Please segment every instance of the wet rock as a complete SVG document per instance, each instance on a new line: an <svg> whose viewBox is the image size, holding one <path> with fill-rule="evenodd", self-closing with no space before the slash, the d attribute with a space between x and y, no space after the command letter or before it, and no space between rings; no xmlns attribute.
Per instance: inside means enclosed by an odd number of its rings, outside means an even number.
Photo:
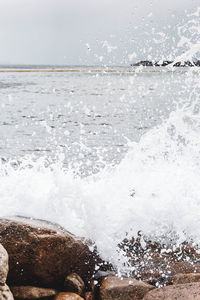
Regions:
<svg viewBox="0 0 200 300"><path fill-rule="evenodd" d="M12 293L15 298L24 299L36 299L41 298L52 297L56 295L57 293L58 292L54 289L42 288L31 286L14 286L10 287Z"/></svg>
<svg viewBox="0 0 200 300"><path fill-rule="evenodd" d="M101 279L100 281L93 279L91 279L88 283L88 289L91 293L92 292L94 299L98 299L99 297L99 291Z"/></svg>
<svg viewBox="0 0 200 300"><path fill-rule="evenodd" d="M192 247L192 245L185 243L181 244L180 247L174 248L167 247L158 243L154 243L150 242L144 240L143 236L139 235L137 238L128 239L124 239L122 243L119 246L125 253L129 261L129 264L133 266L133 272L131 277L135 277L134 278L156 286L162 286L171 283L172 278L175 274L182 273L187 273L200 272L199 255L196 247ZM189 258L193 263L186 262Z"/></svg>
<svg viewBox="0 0 200 300"><path fill-rule="evenodd" d="M71 273L76 273L84 280L88 280L92 275L94 270L96 258L85 243L83 239L77 237L55 224L48 222L28 218L16 217L17 218L0 219L0 241L7 251L9 256L9 264L8 283L11 285L32 285L55 288L63 287L65 277Z"/></svg>
<svg viewBox="0 0 200 300"><path fill-rule="evenodd" d="M107 270L109 271L102 271L100 270L98 271L94 274L93 279L98 281L102 279L100 278L102 278L112 275L114 276L116 273L113 271Z"/></svg>
<svg viewBox="0 0 200 300"><path fill-rule="evenodd" d="M66 291L73 292L77 294L82 295L84 291L85 287L85 285L83 281L79 275L75 273L73 273L69 275L65 278L64 286L66 290Z"/></svg>
<svg viewBox="0 0 200 300"><path fill-rule="evenodd" d="M14 300L13 296L9 288L5 283L4 285L0 286L0 300Z"/></svg>
<svg viewBox="0 0 200 300"><path fill-rule="evenodd" d="M177 299L184 300L196 300L200 299L200 283L188 283L186 284L181 284L169 286L157 289L154 289L154 290L147 293L143 299L144 300L179 300Z"/></svg>
<svg viewBox="0 0 200 300"><path fill-rule="evenodd" d="M200 265L198 264L193 264L186 262L176 262L171 264L170 264L169 268L172 275L179 274L179 273L186 274L196 272L200 272Z"/></svg>
<svg viewBox="0 0 200 300"><path fill-rule="evenodd" d="M4 247L0 244L0 285L4 285L6 282L8 271L8 254Z"/></svg>
<svg viewBox="0 0 200 300"><path fill-rule="evenodd" d="M185 274L197 272L200 272L200 265L198 264L193 264L186 262L171 262L165 261L161 259L162 260L155 260L152 262L147 262L149 263L145 266L144 270L141 270L139 275L138 278L139 279L149 284L157 286L168 285L173 283L173 279L176 274Z"/></svg>
<svg viewBox="0 0 200 300"><path fill-rule="evenodd" d="M172 262L164 261L164 259L160 261L148 262L147 262L145 266L141 269L140 270L138 266L139 272L139 273L135 275L136 280L141 280L144 282L157 287L173 284L173 281L176 275L180 274L185 275L183 274L197 273L195 272L200 273L200 265L198 264L193 264L186 262ZM192 282L194 281L190 281L188 282Z"/></svg>
<svg viewBox="0 0 200 300"><path fill-rule="evenodd" d="M94 300L94 296L92 292L86 292L85 295L84 299L85 297L85 300Z"/></svg>
<svg viewBox="0 0 200 300"><path fill-rule="evenodd" d="M153 285L155 286L159 283L163 282L164 277L163 277L161 272L160 270L156 270L148 268L150 269L148 270L142 271L139 275L139 276L135 277L139 280L143 280L142 281L151 285Z"/></svg>
<svg viewBox="0 0 200 300"><path fill-rule="evenodd" d="M54 300L83 300L83 298L78 295L74 293L67 293L61 292L63 293L60 293L56 296Z"/></svg>
<svg viewBox="0 0 200 300"><path fill-rule="evenodd" d="M177 274L173 276L172 281L173 284L182 284L196 282L200 282L200 273L190 273L188 274Z"/></svg>
<svg viewBox="0 0 200 300"><path fill-rule="evenodd" d="M109 276L104 278L101 284L100 289L100 299L103 300L133 300L138 300L143 299L144 295L149 291L154 288L153 286L146 284L130 278L119 278L115 276Z"/></svg>

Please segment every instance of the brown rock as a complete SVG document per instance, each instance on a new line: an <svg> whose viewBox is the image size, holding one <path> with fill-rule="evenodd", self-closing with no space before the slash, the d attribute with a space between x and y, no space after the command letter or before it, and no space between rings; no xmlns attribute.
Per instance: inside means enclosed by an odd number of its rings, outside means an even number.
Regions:
<svg viewBox="0 0 200 300"><path fill-rule="evenodd" d="M154 290L147 293L143 299L144 300L199 300L200 298L200 283L189 283L185 284L181 284L169 286L157 289L154 289Z"/></svg>
<svg viewBox="0 0 200 300"><path fill-rule="evenodd" d="M8 270L8 254L4 247L0 244L0 284L3 285L5 284L7 278Z"/></svg>
<svg viewBox="0 0 200 300"><path fill-rule="evenodd" d="M145 282L153 285L157 285L158 283L161 285L166 285L173 283L173 277L177 274L185 274L197 272L200 272L200 265L198 264L193 264L186 262L165 262L163 259L163 262L158 260L154 260L153 262L149 262L145 268L145 269L140 272L140 277L138 278Z"/></svg>
<svg viewBox="0 0 200 300"><path fill-rule="evenodd" d="M144 295L149 291L155 288L152 286L138 281L134 279L128 278L122 278L122 279L115 276L109 276L104 278L101 284L100 289L100 299L103 300L133 300L138 300L143 299Z"/></svg>
<svg viewBox="0 0 200 300"><path fill-rule="evenodd" d="M200 273L191 273L189 274L177 274L173 276L172 281L173 284L182 284L196 282L200 282Z"/></svg>
<svg viewBox="0 0 200 300"><path fill-rule="evenodd" d="M94 296L92 292L86 292L85 295L85 300L94 300Z"/></svg>
<svg viewBox="0 0 200 300"><path fill-rule="evenodd" d="M200 270L200 266L197 264L193 264L186 262L176 262L169 265L169 270L171 271L172 275L178 274L180 273L185 274L192 273L196 271Z"/></svg>
<svg viewBox="0 0 200 300"><path fill-rule="evenodd" d="M92 276L95 264L95 259L88 247L81 238L76 237L58 225L43 221L28 218L16 217L17 218L0 219L0 242L7 250L9 257L9 265L8 282L12 285L33 285L45 287L59 288L63 285L65 277L72 272L76 273L85 280L86 280Z"/></svg>
<svg viewBox="0 0 200 300"><path fill-rule="evenodd" d="M0 286L0 300L14 300L13 296L9 288L5 283L3 286Z"/></svg>
<svg viewBox="0 0 200 300"><path fill-rule="evenodd" d="M12 293L15 298L26 299L35 299L48 297L52 297L56 295L57 293L57 291L53 289L43 288L36 287L30 286L13 286L11 287L10 288Z"/></svg>
<svg viewBox="0 0 200 300"><path fill-rule="evenodd" d="M85 285L83 281L78 274L74 273L73 273L69 275L65 278L64 286L66 290L66 291L71 292L78 293L76 294L82 295L84 291L85 287Z"/></svg>
<svg viewBox="0 0 200 300"><path fill-rule="evenodd" d="M67 293L61 292L63 293L59 293L55 298L55 300L83 300L83 298L78 295L74 293Z"/></svg>
<svg viewBox="0 0 200 300"><path fill-rule="evenodd" d="M192 264L188 262L176 262L169 264L166 269L168 274L168 278L165 282L165 284L173 284L173 279L175 275L180 274L188 274L196 272L200 272L200 265L198 264Z"/></svg>
<svg viewBox="0 0 200 300"><path fill-rule="evenodd" d="M160 271L156 270L152 270L150 269L148 270L142 271L140 274L139 278L136 278L151 285L155 285L155 287L158 282L160 282L158 283L162 282L163 278L161 278L162 274L161 276L161 271L159 270Z"/></svg>

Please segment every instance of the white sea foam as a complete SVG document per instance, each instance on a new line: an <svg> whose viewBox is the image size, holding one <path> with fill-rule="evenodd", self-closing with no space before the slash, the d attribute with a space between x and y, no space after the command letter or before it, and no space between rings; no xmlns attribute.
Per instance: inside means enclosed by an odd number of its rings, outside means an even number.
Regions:
<svg viewBox="0 0 200 300"><path fill-rule="evenodd" d="M124 160L116 167L104 169L96 175L85 178L75 178L72 171L62 168L62 159L56 164L46 168L43 158L34 163L28 160L23 162L19 167L12 167L11 163L2 163L0 175L0 215L4 216L17 214L50 220L58 223L77 235L81 235L91 239L95 242L101 255L105 258L110 260L120 267L124 258L119 256L117 244L124 238L126 233L131 236L142 230L146 235L150 235L168 242L172 238L176 242L193 239L196 243L200 242L200 148L200 116L191 105L189 109L183 108L171 113L170 118L160 126L148 131L141 139L139 143L130 143L130 148Z"/></svg>

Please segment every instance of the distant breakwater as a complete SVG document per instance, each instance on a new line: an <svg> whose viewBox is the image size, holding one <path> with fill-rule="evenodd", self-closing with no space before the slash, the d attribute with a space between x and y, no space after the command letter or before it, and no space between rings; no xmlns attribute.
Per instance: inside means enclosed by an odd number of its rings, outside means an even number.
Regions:
<svg viewBox="0 0 200 300"><path fill-rule="evenodd" d="M166 60L162 61L152 61L146 60L144 61L140 61L136 63L131 64L131 66L135 66L135 67L139 66L152 67L163 67L171 65L173 67L200 67L200 60L192 61L170 61Z"/></svg>

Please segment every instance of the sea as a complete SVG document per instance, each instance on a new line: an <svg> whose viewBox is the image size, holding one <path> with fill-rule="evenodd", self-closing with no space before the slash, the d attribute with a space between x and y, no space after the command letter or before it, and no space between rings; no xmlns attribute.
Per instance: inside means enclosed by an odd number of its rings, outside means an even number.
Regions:
<svg viewBox="0 0 200 300"><path fill-rule="evenodd" d="M0 66L0 217L18 215L48 220L59 224L74 234L92 240L103 259L109 260L123 272L124 258L118 246L125 236L134 236L140 231L156 240L177 244L186 240L198 244L200 240L200 110L199 94L200 68L162 68L119 66Z"/></svg>

